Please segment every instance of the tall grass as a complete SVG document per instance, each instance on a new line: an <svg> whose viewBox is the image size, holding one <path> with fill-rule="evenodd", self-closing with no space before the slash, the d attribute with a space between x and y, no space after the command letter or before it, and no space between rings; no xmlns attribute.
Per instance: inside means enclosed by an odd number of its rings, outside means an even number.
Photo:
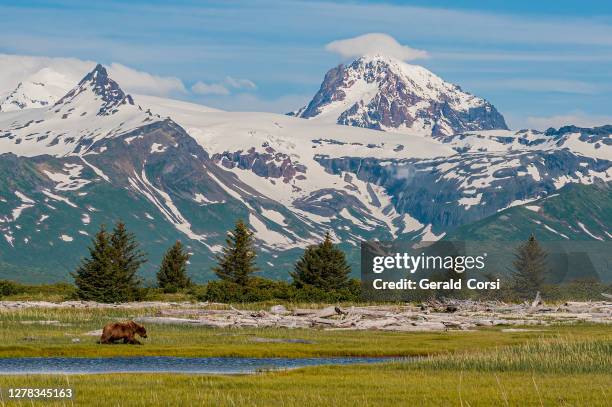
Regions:
<svg viewBox="0 0 612 407"><path fill-rule="evenodd" d="M142 347L93 345L93 337L74 345L65 334L66 329L84 330L97 324L111 313L117 317L126 317L126 310L43 310L39 309L0 314L0 356L109 356L123 354L202 356L327 356L343 354L377 354L384 352L406 355L438 354L413 361L359 366L324 366L288 371L239 376L215 376L172 374L125 374L54 376L37 375L0 377L0 387L73 387L76 395L74 400L46 401L35 404L54 405L123 406L177 405L260 406L281 406L290 407L344 405L381 407L403 405L436 406L539 406L543 405L608 406L612 390L612 336L609 327L589 325L550 327L548 332L520 332L506 333L496 330L458 333L406 333L257 329L205 329L193 327L159 327L156 337ZM250 342L250 336L297 337L312 340L313 344L275 344ZM75 323L72 327L20 324L21 320L42 320L46 319ZM0 400L0 405L30 405L29 400L13 401ZM18 339L27 333L36 337L36 341L25 345Z"/></svg>
<svg viewBox="0 0 612 407"><path fill-rule="evenodd" d="M612 337L592 340L577 340L569 336L563 336L552 338L542 338L515 346L477 352L464 352L439 356L432 356L419 361L416 365L422 368L453 370L471 370L484 372L529 371L544 373L563 373L567 374L586 373L597 373L612 374Z"/></svg>

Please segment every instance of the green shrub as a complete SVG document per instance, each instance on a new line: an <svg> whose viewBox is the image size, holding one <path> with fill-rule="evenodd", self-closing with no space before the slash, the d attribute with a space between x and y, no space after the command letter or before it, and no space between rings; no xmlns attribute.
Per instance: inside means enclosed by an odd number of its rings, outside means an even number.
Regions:
<svg viewBox="0 0 612 407"><path fill-rule="evenodd" d="M32 285L22 285L22 290L18 293L28 298L55 301L75 300L79 298L76 293L76 288L74 285L67 283L56 283L54 284Z"/></svg>
<svg viewBox="0 0 612 407"><path fill-rule="evenodd" d="M337 290L326 290L312 286L305 286L298 288L284 281L273 280L262 278L252 278L246 286L242 286L233 282L225 280L219 280L211 281L204 285L201 291L195 290L198 300L214 302L231 303L257 302L273 300L280 300L296 302L324 302L357 301L360 297L360 282L356 280L350 280L348 288Z"/></svg>
<svg viewBox="0 0 612 407"><path fill-rule="evenodd" d="M15 282L8 280L0 280L0 297L3 297L22 293L24 290L23 286L22 286Z"/></svg>
<svg viewBox="0 0 612 407"><path fill-rule="evenodd" d="M541 293L544 300L557 301L573 300L580 301L603 300L601 293L612 293L612 284L607 284L594 280L578 280L558 285L545 285Z"/></svg>

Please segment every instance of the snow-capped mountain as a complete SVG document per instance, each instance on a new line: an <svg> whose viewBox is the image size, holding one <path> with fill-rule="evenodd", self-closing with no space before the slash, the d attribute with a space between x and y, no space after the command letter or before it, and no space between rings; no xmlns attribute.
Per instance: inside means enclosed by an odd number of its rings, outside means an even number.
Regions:
<svg viewBox="0 0 612 407"><path fill-rule="evenodd" d="M45 107L51 105L61 98L74 84L67 76L50 68L44 68L20 81L15 88L7 94L0 96L0 111L5 112L32 108Z"/></svg>
<svg viewBox="0 0 612 407"><path fill-rule="evenodd" d="M24 109L0 114L0 150L4 152L13 152L20 155L33 156L42 154L63 155L86 151L96 140L120 134L159 119L135 104L131 96L124 93L116 82L109 78L105 68L99 64L66 94L49 106L36 109Z"/></svg>
<svg viewBox="0 0 612 407"><path fill-rule="evenodd" d="M289 115L352 126L411 134L445 136L467 131L499 129L508 129L503 116L487 101L463 91L459 86L446 82L425 68L408 64L394 58L379 56L364 56L347 65L340 65L328 71L319 90L308 105Z"/></svg>
<svg viewBox="0 0 612 407"><path fill-rule="evenodd" d="M210 277L210 267L236 217L246 219L258 238L260 266L267 275L284 278L302 248L321 239L330 230L355 260L360 240L389 239L437 240L455 229L511 207L552 196L566 184L608 182L612 179L612 128L583 129L570 127L546 132L497 130L428 137L398 132L384 132L268 113L225 112L199 105L155 97L126 94L101 65L96 67L68 92L48 106L0 113L0 279L3 261L40 272L46 280L63 279L76 264L99 225L121 218L135 231L151 257L150 274L166 247L178 238L186 242L193 254L191 266L198 281Z"/></svg>

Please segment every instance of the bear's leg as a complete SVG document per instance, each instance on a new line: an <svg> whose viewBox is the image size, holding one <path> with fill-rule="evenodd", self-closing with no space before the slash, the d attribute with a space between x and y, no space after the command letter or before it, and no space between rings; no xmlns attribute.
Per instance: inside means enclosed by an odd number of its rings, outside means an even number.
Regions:
<svg viewBox="0 0 612 407"><path fill-rule="evenodd" d="M131 344L135 344L140 345L143 344L139 341L133 336L131 336L129 342Z"/></svg>

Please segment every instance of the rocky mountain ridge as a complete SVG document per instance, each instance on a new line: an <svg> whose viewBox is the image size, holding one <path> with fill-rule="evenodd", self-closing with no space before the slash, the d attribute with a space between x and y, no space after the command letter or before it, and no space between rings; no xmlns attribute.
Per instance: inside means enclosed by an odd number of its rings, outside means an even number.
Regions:
<svg viewBox="0 0 612 407"><path fill-rule="evenodd" d="M348 65L340 65L328 71L319 90L308 105L290 114L299 117L379 130L437 136L446 136L467 131L502 129L508 129L503 116L487 101L463 91L459 86L447 82L421 66L411 65L392 58L377 55L361 57Z"/></svg>

